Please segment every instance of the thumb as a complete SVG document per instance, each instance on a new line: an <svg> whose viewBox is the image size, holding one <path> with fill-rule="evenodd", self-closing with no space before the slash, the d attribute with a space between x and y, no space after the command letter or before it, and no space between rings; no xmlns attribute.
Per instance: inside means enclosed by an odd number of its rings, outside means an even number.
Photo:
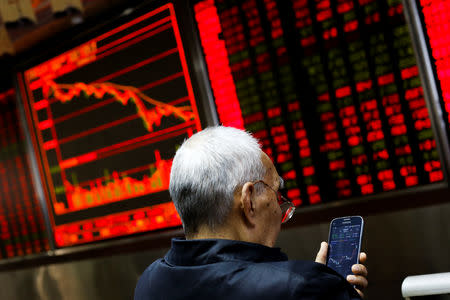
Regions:
<svg viewBox="0 0 450 300"><path fill-rule="evenodd" d="M326 242L322 242L318 253L317 254L315 261L315 262L323 264L326 264L326 261L328 249L328 245Z"/></svg>

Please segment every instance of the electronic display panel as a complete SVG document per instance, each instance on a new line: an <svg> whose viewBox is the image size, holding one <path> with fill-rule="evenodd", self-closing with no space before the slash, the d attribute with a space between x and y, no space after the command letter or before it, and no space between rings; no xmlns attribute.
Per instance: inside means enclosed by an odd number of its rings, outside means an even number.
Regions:
<svg viewBox="0 0 450 300"><path fill-rule="evenodd" d="M35 151L48 198L56 247L69 246L182 225L169 195L168 190L171 162L177 148L185 139L201 129L201 125L182 42L173 5L169 3L139 16L48 60L25 70L19 83L23 93L27 118L33 133Z"/></svg>
<svg viewBox="0 0 450 300"><path fill-rule="evenodd" d="M448 17L450 16L450 4L448 1L434 0L427 0L417 1L412 1L418 9L423 32L429 50L428 53L432 62L434 74L434 78L430 79L436 83L439 95L440 106L446 128L447 136L449 136L450 128L450 54L449 50L450 44L450 21Z"/></svg>
<svg viewBox="0 0 450 300"><path fill-rule="evenodd" d="M220 120L225 124L247 129L260 139L263 149L274 161L281 176L286 180L287 195L298 207L383 193L443 182L444 176L411 42L401 0L380 1L372 0L292 0L286 1L264 0L202 0L192 4Z"/></svg>
<svg viewBox="0 0 450 300"><path fill-rule="evenodd" d="M332 227L330 235L329 250L327 266L336 271L344 277L351 274L352 265L359 261L358 256L360 250L361 230L361 224L354 224L356 225L338 226Z"/></svg>
<svg viewBox="0 0 450 300"><path fill-rule="evenodd" d="M33 187L30 168L25 148L24 136L20 126L16 102L16 95L13 89L0 92L0 260L41 253L49 250L49 241L47 235L45 223L41 207Z"/></svg>

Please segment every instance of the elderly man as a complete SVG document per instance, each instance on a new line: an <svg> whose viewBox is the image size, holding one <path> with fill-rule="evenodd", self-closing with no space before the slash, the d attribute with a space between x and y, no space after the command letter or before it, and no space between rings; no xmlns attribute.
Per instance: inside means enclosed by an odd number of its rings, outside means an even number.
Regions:
<svg viewBox="0 0 450 300"><path fill-rule="evenodd" d="M354 265L352 269L354 274L345 279L324 265L327 252L327 243L322 243L315 262L303 261L290 261L275 245L282 221L288 221L294 209L293 205L278 193L283 183L270 159L260 148L258 141L249 134L238 129L223 127L212 127L196 134L184 142L175 155L172 166L169 191L182 220L186 239L173 239L171 248L164 258L156 261L147 268L140 278L135 291L134 300L165 299L259 299L359 299L362 292L358 290L367 286L367 270L363 264ZM360 261L364 263L367 255L361 253Z"/></svg>

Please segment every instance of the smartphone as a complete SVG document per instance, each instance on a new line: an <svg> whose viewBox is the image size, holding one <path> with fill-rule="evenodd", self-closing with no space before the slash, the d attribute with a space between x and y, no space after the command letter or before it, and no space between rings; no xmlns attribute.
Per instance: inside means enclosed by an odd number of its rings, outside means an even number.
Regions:
<svg viewBox="0 0 450 300"><path fill-rule="evenodd" d="M350 216L346 217L336 218L331 221L328 242L329 246L327 258L327 266L335 270L345 278L350 274L353 274L351 268L354 264L358 264L363 230L363 218L360 216Z"/></svg>

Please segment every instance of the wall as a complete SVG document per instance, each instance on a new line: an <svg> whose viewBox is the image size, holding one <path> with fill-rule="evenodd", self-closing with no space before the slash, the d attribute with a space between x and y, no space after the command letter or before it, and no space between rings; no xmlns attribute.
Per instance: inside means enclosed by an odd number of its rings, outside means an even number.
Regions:
<svg viewBox="0 0 450 300"><path fill-rule="evenodd" d="M450 204L439 205L365 217L366 225L364 250L370 255L368 264L370 285L366 291L367 299L401 299L400 285L403 279L409 275L442 272L450 272ZM102 299L115 300L132 299L134 287L139 276L149 263L163 255L168 250L164 248L145 252L86 260L0 273L0 300L91 300ZM321 241L327 239L328 223L291 228L281 232L278 245L293 259L314 259ZM432 299L450 299L449 295Z"/></svg>

